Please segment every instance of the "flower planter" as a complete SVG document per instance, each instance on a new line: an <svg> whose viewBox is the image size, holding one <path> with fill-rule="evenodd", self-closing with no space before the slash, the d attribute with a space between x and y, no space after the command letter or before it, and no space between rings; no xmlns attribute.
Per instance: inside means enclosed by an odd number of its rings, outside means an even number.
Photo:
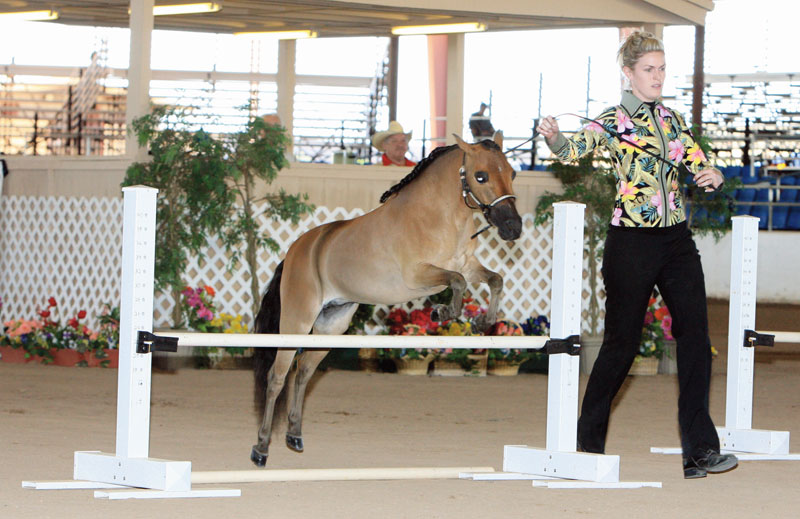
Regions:
<svg viewBox="0 0 800 519"><path fill-rule="evenodd" d="M503 360L495 360L493 364L487 367L487 374L493 376L514 376L519 373L520 363L516 362L511 362Z"/></svg>
<svg viewBox="0 0 800 519"><path fill-rule="evenodd" d="M467 375L472 376L487 376L488 356L488 349L484 353L478 354L469 354L468 358L473 361L472 368L467 373Z"/></svg>
<svg viewBox="0 0 800 519"><path fill-rule="evenodd" d="M25 350L22 348L14 348L10 346L0 346L0 361L7 363L25 363L30 360L25 357Z"/></svg>
<svg viewBox="0 0 800 519"><path fill-rule="evenodd" d="M439 358L433 361L434 368L431 375L438 376L463 376L467 373L460 363L447 360L443 358Z"/></svg>
<svg viewBox="0 0 800 519"><path fill-rule="evenodd" d="M668 339L664 341L665 353L659 362L658 373L661 374L677 374L677 360L676 341Z"/></svg>
<svg viewBox="0 0 800 519"><path fill-rule="evenodd" d="M84 353L71 349L58 349L56 350L52 350L53 360L53 364L58 366L73 367L85 359Z"/></svg>
<svg viewBox="0 0 800 519"><path fill-rule="evenodd" d="M96 356L94 351L86 353L85 357L89 367L97 367L118 368L119 362L119 349L104 349L104 356L100 357Z"/></svg>
<svg viewBox="0 0 800 519"><path fill-rule="evenodd" d="M656 375L658 372L659 359L655 357L645 357L637 356L631 368L628 373L630 375Z"/></svg>
<svg viewBox="0 0 800 519"><path fill-rule="evenodd" d="M379 360L376 348L362 348L358 350L358 363L359 369L369 372L379 372Z"/></svg>
<svg viewBox="0 0 800 519"><path fill-rule="evenodd" d="M430 364L433 359L433 355L428 355L422 359L394 358L393 360L397 368L397 373L407 375L426 375Z"/></svg>

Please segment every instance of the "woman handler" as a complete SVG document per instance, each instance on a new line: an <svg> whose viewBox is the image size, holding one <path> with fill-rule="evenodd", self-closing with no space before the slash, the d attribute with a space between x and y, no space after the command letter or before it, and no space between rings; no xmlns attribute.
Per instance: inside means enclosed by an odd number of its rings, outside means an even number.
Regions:
<svg viewBox="0 0 800 519"><path fill-rule="evenodd" d="M657 286L673 318L673 334L676 340L679 387L678 416L683 455L684 478L696 478L733 469L739 462L734 455L720 453L719 439L708 409L711 358L704 277L699 255L686 222L683 200L679 189L677 164L685 164L697 185L709 192L722 186L723 176L713 168L692 136L681 115L665 107L660 100L666 71L663 43L649 32L634 32L620 47L618 59L631 88L624 91L619 105L606 110L593 122L569 138L560 133L556 119L547 116L538 128L558 160L573 161L599 148L607 150L614 163L618 189L604 251L602 270L607 298L603 343L586 387L578 427L578 449L587 452L604 453L611 405L638 352L645 313L653 288Z"/></svg>

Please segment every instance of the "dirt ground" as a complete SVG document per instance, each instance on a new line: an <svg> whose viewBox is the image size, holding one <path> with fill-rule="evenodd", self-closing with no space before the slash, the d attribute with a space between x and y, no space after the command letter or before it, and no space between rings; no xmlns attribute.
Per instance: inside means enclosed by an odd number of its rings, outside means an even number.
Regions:
<svg viewBox="0 0 800 519"><path fill-rule="evenodd" d="M629 377L612 416L607 452L621 455L621 481L661 481L664 487L627 490L558 490L534 488L526 481L488 482L449 480L256 483L216 487L242 489L240 498L111 501L95 499L91 490L39 491L20 488L23 480L67 480L72 478L73 450L114 451L116 370L0 364L0 519L190 517L196 519L236 517L368 518L530 517L541 516L615 518L622 516L657 518L692 517L718 518L798 517L800 461L743 461L735 471L698 480L683 480L679 457L649 454L650 446L678 446L675 376ZM333 370L316 374L308 397L304 432L306 452L299 455L288 450L280 439L285 428L277 430L268 468L491 466L501 471L503 444L545 445L546 376L532 373L513 377L461 378L419 377ZM250 372L183 369L174 374L154 374L152 392L151 457L192 461L194 470L251 470L249 455L257 429L251 403L252 384ZM781 345L773 351L758 351L755 373L754 428L791 431L793 452L800 452L800 345ZM715 361L711 400L712 415L719 426L724 422L727 308L724 303L711 304L712 340L721 354ZM800 331L800 307L760 306L757 328Z"/></svg>

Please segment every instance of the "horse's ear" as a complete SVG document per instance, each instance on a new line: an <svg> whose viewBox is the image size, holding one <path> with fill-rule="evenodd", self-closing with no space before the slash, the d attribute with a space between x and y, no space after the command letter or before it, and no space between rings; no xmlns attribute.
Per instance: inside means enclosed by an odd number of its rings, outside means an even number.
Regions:
<svg viewBox="0 0 800 519"><path fill-rule="evenodd" d="M466 153L470 151L470 145L463 140L460 136L456 134L452 134L455 139L457 144L460 149Z"/></svg>
<svg viewBox="0 0 800 519"><path fill-rule="evenodd" d="M496 144L502 149L503 145L504 136L503 135L503 131L501 130L497 130L494 134L493 139Z"/></svg>

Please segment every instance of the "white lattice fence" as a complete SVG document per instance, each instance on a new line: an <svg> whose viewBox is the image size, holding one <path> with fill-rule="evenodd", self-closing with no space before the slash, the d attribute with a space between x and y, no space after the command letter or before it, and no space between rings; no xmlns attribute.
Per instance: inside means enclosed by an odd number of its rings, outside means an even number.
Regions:
<svg viewBox="0 0 800 519"><path fill-rule="evenodd" d="M89 327L98 325L94 319L106 302L119 303L122 198L4 197L0 206L0 269L0 295L3 299L2 319L34 318L38 309L44 307L51 296L58 300L61 320L72 317L80 310L87 310ZM527 214L523 216L523 234L515 243L501 241L493 231L484 232L479 238L478 256L482 264L504 276L505 286L500 312L503 317L521 321L529 316L549 313L552 228L533 226L533 215ZM202 260L193 259L187 267L184 279L189 286L211 285L218 292L215 300L220 311L243 315L248 322L252 319L249 274L244 263L228 270L228 256L216 239L211 239ZM261 250L258 275L262 292L288 246L309 229L329 221L350 218L363 214L363 210L321 207L297 225L265 219L260 224L261 232L270 234L280 245L280 256ZM173 302L170 294L156 294L154 321L156 326L169 326ZM489 293L486 287L471 287L472 295L478 304L485 304ZM420 308L423 300L408 302L407 308ZM375 314L382 317L388 309L379 306ZM585 279L584 300L588 299L588 283Z"/></svg>
<svg viewBox="0 0 800 519"><path fill-rule="evenodd" d="M3 300L2 316L4 321L13 318L34 319L39 309L46 308L49 297L54 297L58 303L56 317L65 320L75 316L79 310L86 310L91 318L100 312L104 303L119 304L122 200L109 198L22 197L3 197L0 212L0 296Z"/></svg>

